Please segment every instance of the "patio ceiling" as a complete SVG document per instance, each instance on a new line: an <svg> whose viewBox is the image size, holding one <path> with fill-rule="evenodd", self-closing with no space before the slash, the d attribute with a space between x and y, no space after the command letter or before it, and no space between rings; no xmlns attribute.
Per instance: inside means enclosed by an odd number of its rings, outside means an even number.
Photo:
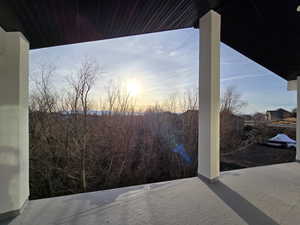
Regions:
<svg viewBox="0 0 300 225"><path fill-rule="evenodd" d="M296 0L275 1L261 0L142 0L64 0L45 0L41 1L31 0L0 0L0 26L7 31L21 31L30 42L32 49L113 38L131 35L193 27L197 27L198 18L205 14L210 9L214 9L222 15L222 32L221 37L223 42L287 80L294 80L300 73L300 22L300 14L296 9L300 2Z"/></svg>

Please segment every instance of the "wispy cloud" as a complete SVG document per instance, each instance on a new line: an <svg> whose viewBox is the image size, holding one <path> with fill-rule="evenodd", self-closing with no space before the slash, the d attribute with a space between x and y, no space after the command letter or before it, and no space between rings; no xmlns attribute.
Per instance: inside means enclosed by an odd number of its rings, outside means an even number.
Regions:
<svg viewBox="0 0 300 225"><path fill-rule="evenodd" d="M270 76L275 76L269 73L265 73L263 74L243 74L234 76L230 76L225 78L221 78L221 82L223 82L235 80L239 80L251 78L263 77Z"/></svg>

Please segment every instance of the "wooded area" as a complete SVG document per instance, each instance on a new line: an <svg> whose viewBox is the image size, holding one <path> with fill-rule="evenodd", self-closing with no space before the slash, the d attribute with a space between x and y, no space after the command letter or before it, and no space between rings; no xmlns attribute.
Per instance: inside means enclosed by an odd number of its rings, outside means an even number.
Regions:
<svg viewBox="0 0 300 225"><path fill-rule="evenodd" d="M31 199L49 197L82 192L99 190L152 182L195 176L197 171L198 123L198 113L197 92L190 91L180 97L172 97L165 103L147 107L144 111L137 110L134 99L119 86L112 83L104 92L106 97L101 101L101 110L92 110L95 104L90 97L91 91L94 87L96 81L101 75L98 64L91 60L85 60L75 74L67 76L68 85L63 96L55 92L51 79L56 69L52 66L41 66L38 71L39 78L35 79L30 98L30 181ZM221 116L221 151L226 152L238 148L242 141L242 136L236 127L236 118L235 114L245 104L233 88L229 88L224 94L222 99ZM179 106L182 112L175 112Z"/></svg>

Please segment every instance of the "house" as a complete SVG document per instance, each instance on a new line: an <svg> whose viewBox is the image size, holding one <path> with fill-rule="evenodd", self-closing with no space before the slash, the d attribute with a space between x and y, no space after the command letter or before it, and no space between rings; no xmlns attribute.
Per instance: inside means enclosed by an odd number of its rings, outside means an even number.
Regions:
<svg viewBox="0 0 300 225"><path fill-rule="evenodd" d="M284 109L280 108L276 110L269 110L266 112L266 116L267 120L271 121L278 120L282 120L293 116L294 115L290 112Z"/></svg>

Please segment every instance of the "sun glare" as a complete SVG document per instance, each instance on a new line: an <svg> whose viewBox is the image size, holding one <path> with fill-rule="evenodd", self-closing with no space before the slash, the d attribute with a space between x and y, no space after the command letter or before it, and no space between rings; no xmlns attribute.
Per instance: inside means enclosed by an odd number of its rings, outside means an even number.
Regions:
<svg viewBox="0 0 300 225"><path fill-rule="evenodd" d="M132 96L136 96L140 94L141 90L141 86L139 82L135 79L131 79L133 80L128 80L127 83L127 92Z"/></svg>

